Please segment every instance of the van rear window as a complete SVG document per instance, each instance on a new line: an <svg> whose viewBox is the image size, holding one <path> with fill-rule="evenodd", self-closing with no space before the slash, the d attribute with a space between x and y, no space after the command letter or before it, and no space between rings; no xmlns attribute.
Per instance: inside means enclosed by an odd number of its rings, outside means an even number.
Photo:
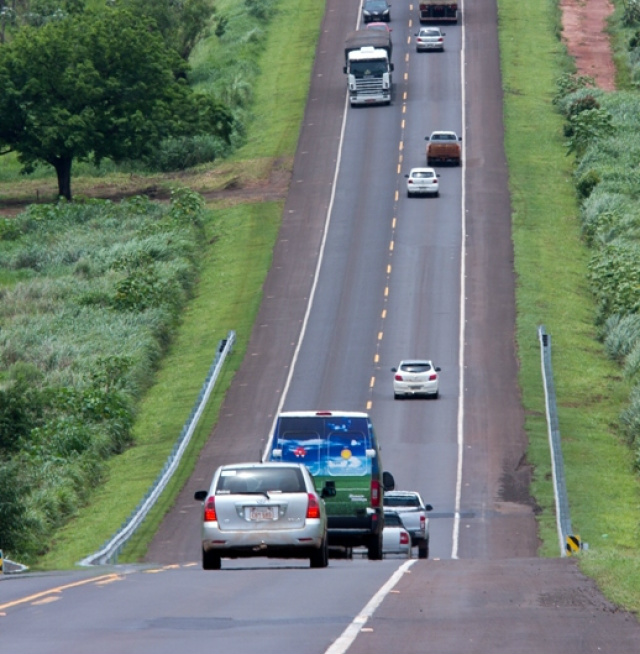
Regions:
<svg viewBox="0 0 640 654"><path fill-rule="evenodd" d="M278 429L273 447L282 451L282 461L289 462L304 463L312 475L335 476L362 476L371 474L371 459L367 457L367 449L371 448L367 420L360 418L344 418L306 417L302 418L281 418L278 424Z"/></svg>

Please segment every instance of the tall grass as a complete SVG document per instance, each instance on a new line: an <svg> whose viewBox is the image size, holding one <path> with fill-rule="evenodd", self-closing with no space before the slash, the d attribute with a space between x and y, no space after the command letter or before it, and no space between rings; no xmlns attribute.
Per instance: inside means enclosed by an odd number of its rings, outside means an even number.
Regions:
<svg viewBox="0 0 640 654"><path fill-rule="evenodd" d="M559 556L552 491L536 329L542 323L552 336L554 373L569 499L573 528L590 547L579 557L582 568L594 577L610 598L634 610L640 610L640 560L637 549L640 489L633 471L633 456L624 442L619 417L628 397L629 387L620 370L605 354L594 320L597 310L587 279L590 254L581 237L578 200L574 184L572 159L567 157L562 117L551 104L556 92L556 80L573 68L556 36L557 10L555 3L523 3L516 0L499 0L501 60L505 93L505 141L509 165L517 278L517 334L521 385L530 445L528 455L535 469L532 491L543 511L538 517L542 542L541 553L547 556Z"/></svg>

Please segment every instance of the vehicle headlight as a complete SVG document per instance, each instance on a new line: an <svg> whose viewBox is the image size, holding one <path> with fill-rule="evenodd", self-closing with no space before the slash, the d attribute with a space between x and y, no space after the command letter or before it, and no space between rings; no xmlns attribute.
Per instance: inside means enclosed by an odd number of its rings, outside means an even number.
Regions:
<svg viewBox="0 0 640 654"><path fill-rule="evenodd" d="M365 10L363 10L363 15L368 16L372 15L371 14L369 11Z"/></svg>

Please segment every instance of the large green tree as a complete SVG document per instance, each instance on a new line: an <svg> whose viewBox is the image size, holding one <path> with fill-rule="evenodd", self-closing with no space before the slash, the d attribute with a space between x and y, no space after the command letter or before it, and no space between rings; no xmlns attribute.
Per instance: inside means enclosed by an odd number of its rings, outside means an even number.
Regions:
<svg viewBox="0 0 640 654"><path fill-rule="evenodd" d="M59 195L71 200L71 169L73 160L91 160L98 164L106 157L118 161L148 157L164 137L211 133L227 139L233 126L229 110L209 96L195 94L186 82L187 64L174 49L168 48L152 22L126 11L113 9L100 14L82 14L55 21L38 28L22 28L11 43L0 48L0 154L16 151L25 172L31 172L36 164L44 162L55 167L58 179Z"/></svg>

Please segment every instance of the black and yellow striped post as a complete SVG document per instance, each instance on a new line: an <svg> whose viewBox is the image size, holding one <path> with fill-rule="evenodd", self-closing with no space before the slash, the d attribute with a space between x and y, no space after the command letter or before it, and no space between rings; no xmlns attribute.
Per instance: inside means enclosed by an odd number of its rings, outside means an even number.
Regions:
<svg viewBox="0 0 640 654"><path fill-rule="evenodd" d="M565 547L567 556L570 556L576 553L582 549L582 545L580 537L577 535L568 535L566 538L566 543Z"/></svg>

